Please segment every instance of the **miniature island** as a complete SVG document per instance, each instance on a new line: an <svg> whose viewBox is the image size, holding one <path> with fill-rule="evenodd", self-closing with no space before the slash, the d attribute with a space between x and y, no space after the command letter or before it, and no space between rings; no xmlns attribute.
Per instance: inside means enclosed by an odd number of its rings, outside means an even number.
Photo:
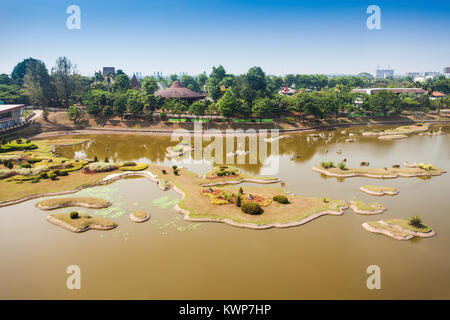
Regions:
<svg viewBox="0 0 450 320"><path fill-rule="evenodd" d="M379 214L385 212L387 209L382 205L378 203L369 203L367 204L357 200L354 200L349 202L349 206L354 212L359 214L370 215Z"/></svg>
<svg viewBox="0 0 450 320"><path fill-rule="evenodd" d="M359 177L379 178L384 179L403 177L429 177L441 175L446 172L445 170L438 168L430 164L426 165L424 164L420 164L416 167L411 166L404 168L391 167L379 168L348 168L344 162L339 162L337 168L332 161L329 162L323 162L319 165L312 166L312 170L328 176L336 177L340 178Z"/></svg>
<svg viewBox="0 0 450 320"><path fill-rule="evenodd" d="M362 224L363 228L370 232L374 233L383 234L388 236L397 240L409 240L415 237L421 237L425 238L434 236L436 232L428 226L423 223L423 219L418 216L414 216L409 218L409 220L400 219L396 219L375 221L366 222Z"/></svg>
<svg viewBox="0 0 450 320"><path fill-rule="evenodd" d="M100 217L93 217L89 215L85 214L78 214L78 212L72 212L69 214L56 214L48 215L46 219L49 222L70 231L77 233L83 232L91 229L96 230L109 230L114 228L118 225L116 223L108 219Z"/></svg>
<svg viewBox="0 0 450 320"><path fill-rule="evenodd" d="M377 196L390 195L396 195L400 192L395 188L391 187L383 187L371 185L367 185L360 187L360 190L368 194Z"/></svg>
<svg viewBox="0 0 450 320"><path fill-rule="evenodd" d="M393 129L389 129L385 130L375 129L371 131L365 132L362 133L363 136L388 136L405 135L414 133L419 132L423 132L428 131L430 125L426 124L413 124L415 125L401 126Z"/></svg>
<svg viewBox="0 0 450 320"><path fill-rule="evenodd" d="M150 214L143 210L137 210L137 211L130 213L130 220L137 223L141 223L149 220L150 218Z"/></svg>
<svg viewBox="0 0 450 320"><path fill-rule="evenodd" d="M71 198L56 198L39 201L36 205L36 207L42 210L52 210L60 208L69 207L81 207L95 209L105 208L111 206L111 203L102 199L97 198L85 197L75 197Z"/></svg>

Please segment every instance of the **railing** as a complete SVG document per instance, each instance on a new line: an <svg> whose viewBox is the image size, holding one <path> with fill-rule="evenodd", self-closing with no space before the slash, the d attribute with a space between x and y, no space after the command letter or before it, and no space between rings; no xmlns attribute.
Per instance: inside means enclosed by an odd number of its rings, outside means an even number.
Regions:
<svg viewBox="0 0 450 320"><path fill-rule="evenodd" d="M1 134L4 133L20 128L25 126L34 122L34 120L26 120L18 124L5 128L0 129L0 132Z"/></svg>

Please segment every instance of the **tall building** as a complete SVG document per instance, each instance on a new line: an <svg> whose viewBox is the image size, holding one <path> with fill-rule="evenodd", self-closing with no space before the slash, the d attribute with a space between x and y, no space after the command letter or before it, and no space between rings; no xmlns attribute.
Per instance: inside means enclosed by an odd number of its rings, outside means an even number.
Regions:
<svg viewBox="0 0 450 320"><path fill-rule="evenodd" d="M393 78L394 76L394 70L392 69L377 69L376 72L376 79L380 79Z"/></svg>
<svg viewBox="0 0 450 320"><path fill-rule="evenodd" d="M443 71L444 71L444 74L446 78L450 78L450 67L445 67Z"/></svg>

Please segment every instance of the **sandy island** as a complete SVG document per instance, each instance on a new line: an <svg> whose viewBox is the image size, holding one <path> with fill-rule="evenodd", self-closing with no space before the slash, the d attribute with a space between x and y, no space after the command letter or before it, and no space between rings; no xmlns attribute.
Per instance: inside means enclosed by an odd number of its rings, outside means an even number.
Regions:
<svg viewBox="0 0 450 320"><path fill-rule="evenodd" d="M83 214L80 214L78 218L72 219L69 214L53 214L46 217L47 221L69 231L77 233L83 232L87 231L91 229L96 230L109 230L114 228L118 225L114 222L105 218L95 217Z"/></svg>
<svg viewBox="0 0 450 320"><path fill-rule="evenodd" d="M399 219L394 219L392 220L385 220L366 222L362 224L362 227L368 231L374 233L383 234L397 240L409 240L415 237L421 237L425 238L435 236L435 231L425 225L424 231L418 231L418 229L413 227L409 225L407 220Z"/></svg>
<svg viewBox="0 0 450 320"><path fill-rule="evenodd" d="M381 187L370 185L367 185L360 187L360 190L368 194L377 196L390 195L396 195L400 192L395 188L391 187Z"/></svg>

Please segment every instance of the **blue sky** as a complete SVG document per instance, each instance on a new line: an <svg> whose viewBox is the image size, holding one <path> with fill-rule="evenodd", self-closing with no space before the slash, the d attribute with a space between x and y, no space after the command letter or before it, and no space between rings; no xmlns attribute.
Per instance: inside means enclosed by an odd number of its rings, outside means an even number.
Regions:
<svg viewBox="0 0 450 320"><path fill-rule="evenodd" d="M443 67L450 66L450 1L409 1L305 0L267 1L205 0L73 0L67 1L59 0L0 0L0 73L10 73L16 63L30 56L44 61L50 70L58 56L67 56L77 65L80 73L89 75L105 66L112 66L123 69L128 75L138 71L145 75L152 75L156 70L166 74L184 72L194 75L205 71L209 73L213 65L222 64L229 73L245 73L251 66L260 65L268 74L305 73L339 73L352 74L366 71L374 73L377 67L392 67L398 74L410 71L442 71ZM66 8L73 3L81 8L81 30L66 29ZM374 4L381 8L381 30L370 30L366 27L367 7Z"/></svg>

